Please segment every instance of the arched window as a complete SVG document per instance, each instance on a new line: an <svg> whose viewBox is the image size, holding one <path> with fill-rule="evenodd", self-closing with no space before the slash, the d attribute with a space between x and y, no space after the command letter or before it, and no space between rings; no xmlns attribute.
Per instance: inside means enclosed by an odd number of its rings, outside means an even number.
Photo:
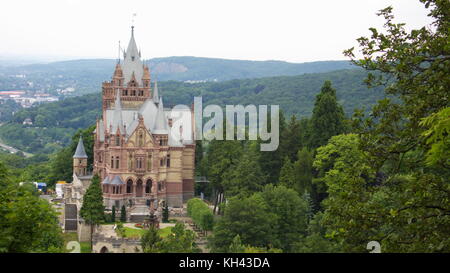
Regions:
<svg viewBox="0 0 450 273"><path fill-rule="evenodd" d="M170 154L168 154L166 160L166 166L169 167L170 167Z"/></svg>
<svg viewBox="0 0 450 273"><path fill-rule="evenodd" d="M145 189L145 193L151 193L152 186L152 182L149 178L149 180L147 180Z"/></svg>
<svg viewBox="0 0 450 273"><path fill-rule="evenodd" d="M133 183L131 179L127 181L127 184L126 193L132 193L132 187Z"/></svg>
<svg viewBox="0 0 450 273"><path fill-rule="evenodd" d="M118 134L115 139L116 141L116 146L120 146L120 137Z"/></svg>
<svg viewBox="0 0 450 273"><path fill-rule="evenodd" d="M111 160L111 168L114 168L114 158L112 155Z"/></svg>

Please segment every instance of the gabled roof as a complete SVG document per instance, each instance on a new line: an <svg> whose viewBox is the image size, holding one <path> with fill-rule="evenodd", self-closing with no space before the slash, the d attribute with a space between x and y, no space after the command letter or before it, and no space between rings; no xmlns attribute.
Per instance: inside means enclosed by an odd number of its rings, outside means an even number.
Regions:
<svg viewBox="0 0 450 273"><path fill-rule="evenodd" d="M137 47L134 36L134 29L132 28L131 38L128 45L126 53L124 55L124 59L122 69L124 80L126 85L131 79L133 72L137 82L142 85L142 79L144 72L143 64L140 58L140 53Z"/></svg>
<svg viewBox="0 0 450 273"><path fill-rule="evenodd" d="M110 184L110 181L108 176L106 176L104 180L103 179L102 184Z"/></svg>
<svg viewBox="0 0 450 273"><path fill-rule="evenodd" d="M120 176L116 175L110 182L109 184L114 185L120 185L125 184L123 180L122 180Z"/></svg>
<svg viewBox="0 0 450 273"><path fill-rule="evenodd" d="M82 139L81 135L74 155L73 154L73 158L88 158L88 157L85 151L84 145Z"/></svg>

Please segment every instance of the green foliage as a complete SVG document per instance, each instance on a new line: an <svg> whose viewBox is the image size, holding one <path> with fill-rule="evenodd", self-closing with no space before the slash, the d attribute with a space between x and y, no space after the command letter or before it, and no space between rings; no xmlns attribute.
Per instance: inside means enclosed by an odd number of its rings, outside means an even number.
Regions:
<svg viewBox="0 0 450 273"><path fill-rule="evenodd" d="M114 204L111 209L111 222L114 223L116 222L116 208Z"/></svg>
<svg viewBox="0 0 450 273"><path fill-rule="evenodd" d="M164 223L168 223L169 221L169 210L167 205L166 203L163 209L162 216L162 222Z"/></svg>
<svg viewBox="0 0 450 273"><path fill-rule="evenodd" d="M161 238L156 228L150 226L149 230L145 231L141 239L141 243L143 250L143 252L148 253L193 253L201 251L199 250L195 243L195 234L193 231L185 229L184 224L178 222L171 230L170 234L163 238Z"/></svg>
<svg viewBox="0 0 450 273"><path fill-rule="evenodd" d="M250 244L254 246L269 246L274 239L274 226L276 215L269 212L266 204L261 196L252 195L252 196L245 198L235 198L229 199L228 203L225 209L224 215L222 216L214 227L213 234L209 241L212 251L217 252L226 252L236 235L239 235L244 244Z"/></svg>
<svg viewBox="0 0 450 273"><path fill-rule="evenodd" d="M141 238L141 245L144 253L158 253L159 251L160 244L162 240L162 239L158 233L158 229L154 226L150 226L148 230L145 231Z"/></svg>
<svg viewBox="0 0 450 273"><path fill-rule="evenodd" d="M0 163L0 252L61 252L63 245L62 233L59 226L57 214L46 200L40 198L26 187L20 187L15 183L11 183L7 177L8 173L7 169Z"/></svg>
<svg viewBox="0 0 450 273"><path fill-rule="evenodd" d="M121 210L120 221L123 223L125 223L127 219L126 214L126 210L125 205L122 205Z"/></svg>
<svg viewBox="0 0 450 273"><path fill-rule="evenodd" d="M296 191L287 188L283 186L274 186L270 184L266 186L262 192L255 194L261 196L267 206L268 211L276 216L274 226L274 235L275 239L272 242L271 246L282 249L285 252L293 252L293 243L297 241L300 236L305 235L308 222L308 210L309 210L307 201L301 198Z"/></svg>
<svg viewBox="0 0 450 273"><path fill-rule="evenodd" d="M31 153L42 153L49 154L58 150L62 147L70 143L73 135L78 128L85 128L95 123L95 119L100 116L101 106L101 96L97 94L91 94L89 95L66 99L58 102L42 104L34 107L23 109L17 112L11 120L0 127L0 138L8 144L12 146ZM22 125L23 120L27 118L32 119L34 125Z"/></svg>
<svg viewBox="0 0 450 273"><path fill-rule="evenodd" d="M228 251L238 235L243 245L250 245L254 247L271 248L278 248L288 252L292 251L293 244L302 236L306 234L308 205L306 201L300 198L296 192L283 186L279 186L267 185L262 192L256 193L249 197L244 198L240 197L231 198L226 206L224 215L217 223L214 228L213 236L209 239L211 250L219 252L224 252ZM234 242L234 248L237 242Z"/></svg>
<svg viewBox="0 0 450 273"><path fill-rule="evenodd" d="M98 175L94 175L88 188L86 192L83 197L83 202L82 206L80 210L80 215L88 224L93 225L98 225L104 218L104 214L103 195L102 190L100 184L100 179Z"/></svg>
<svg viewBox="0 0 450 273"><path fill-rule="evenodd" d="M313 101L324 81L329 80L334 83L339 101L344 107L346 113L350 114L355 108L372 105L379 99L384 98L380 87L374 92L370 92L361 82L367 74L363 70L355 69L315 74L308 74L297 76L290 76L237 80L222 82L188 83L171 81L158 83L164 93L165 100L173 105L180 104L191 105L193 96L202 96L205 104L216 104L220 106L242 104L254 104L279 105L286 115L294 114L298 117L305 117L310 115L313 109ZM80 128L85 128L95 123L96 118L101 115L101 93L96 93L67 99L56 102L39 105L17 112L12 120L0 127L0 138L6 143L27 152L49 154L69 144L74 133ZM97 90L102 81L110 77L112 72L108 73L96 85L92 85L91 90ZM23 120L30 117L33 121L33 125L22 125ZM296 157L296 150L294 151L292 155Z"/></svg>
<svg viewBox="0 0 450 273"><path fill-rule="evenodd" d="M225 195L227 198L239 195L248 196L255 192L260 191L266 182L266 177L263 176L260 166L258 163L258 158L259 154L255 150L257 145L253 145L256 147L246 147L242 156L238 159L236 159L235 164L231 166L225 171L224 176L227 178L223 180L222 184L224 189ZM249 145L256 144L257 143L252 143Z"/></svg>
<svg viewBox="0 0 450 273"><path fill-rule="evenodd" d="M309 142L309 147L316 148L327 143L328 139L331 137L345 132L344 117L344 112L342 106L338 104L336 96L336 90L331 87L331 81L325 81L320 93L317 95L311 119L311 134Z"/></svg>
<svg viewBox="0 0 450 273"><path fill-rule="evenodd" d="M421 125L429 129L423 132L422 136L426 138L426 144L431 145L427 152L426 163L429 165L433 165L438 164L445 168L450 168L450 107L446 107L438 112L430 115L429 117L424 118L420 124Z"/></svg>
<svg viewBox="0 0 450 273"><path fill-rule="evenodd" d="M212 212L208 205L200 199L196 198L191 198L187 203L187 208L188 216L190 216L193 220L195 224L205 231L212 230L213 226L214 217Z"/></svg>

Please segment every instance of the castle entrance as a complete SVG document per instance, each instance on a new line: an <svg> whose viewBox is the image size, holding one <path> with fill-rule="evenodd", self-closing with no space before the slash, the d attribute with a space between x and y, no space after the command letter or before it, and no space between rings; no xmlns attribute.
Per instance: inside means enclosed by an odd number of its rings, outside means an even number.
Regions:
<svg viewBox="0 0 450 273"><path fill-rule="evenodd" d="M137 182L136 187L136 197L142 197L143 195L143 184L142 180L139 179Z"/></svg>

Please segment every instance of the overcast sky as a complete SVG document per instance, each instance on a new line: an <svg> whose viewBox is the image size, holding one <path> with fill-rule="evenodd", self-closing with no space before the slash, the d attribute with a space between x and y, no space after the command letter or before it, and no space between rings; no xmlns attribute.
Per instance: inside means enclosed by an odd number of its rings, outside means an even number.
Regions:
<svg viewBox="0 0 450 273"><path fill-rule="evenodd" d="M375 13L380 9L392 4L398 21L405 22L411 28L417 28L430 22L425 9L418 0L297 0L290 1L278 0L269 1L259 0L178 0L120 0L15 0L2 2L0 12L0 57L29 56L66 58L116 58L119 39L124 47L128 44L133 13L137 14L135 21L135 37L144 58L172 56L190 56L256 60L282 60L294 62L325 60L341 60L346 58L341 54L343 50L355 45L355 39L363 35L367 35L369 26L381 27L383 21Z"/></svg>

